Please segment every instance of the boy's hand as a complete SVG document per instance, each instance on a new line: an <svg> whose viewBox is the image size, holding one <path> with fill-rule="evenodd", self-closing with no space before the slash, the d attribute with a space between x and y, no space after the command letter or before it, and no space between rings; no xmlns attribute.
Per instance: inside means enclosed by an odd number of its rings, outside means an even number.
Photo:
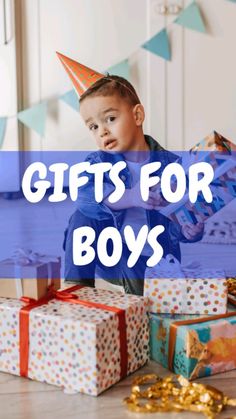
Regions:
<svg viewBox="0 0 236 419"><path fill-rule="evenodd" d="M186 239L190 240L190 241L195 239L195 237L203 232L204 227L204 223L200 223L200 222L196 224L195 225L191 223L188 223L183 226L182 227L182 233Z"/></svg>
<svg viewBox="0 0 236 419"><path fill-rule="evenodd" d="M140 186L139 181L134 187L130 189L126 189L124 194L121 199L117 202L113 204L111 204L107 197L104 201L107 206L111 209L116 210L120 210L134 207L138 207L143 208L149 210L157 209L160 205L163 200L160 193L151 188L149 192L149 198L145 203L143 200L141 196L140 190Z"/></svg>
<svg viewBox="0 0 236 419"><path fill-rule="evenodd" d="M128 199L130 195L130 207L140 207L149 210L157 209L160 205L162 201L161 194L153 188L152 187L149 191L149 197L147 201L143 201L140 191L140 185L138 182L133 188L129 190L128 197Z"/></svg>

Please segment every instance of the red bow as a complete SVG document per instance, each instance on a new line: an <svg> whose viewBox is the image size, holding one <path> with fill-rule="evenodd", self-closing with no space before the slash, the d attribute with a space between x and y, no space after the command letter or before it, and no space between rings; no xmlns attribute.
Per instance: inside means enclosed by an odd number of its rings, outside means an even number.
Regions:
<svg viewBox="0 0 236 419"><path fill-rule="evenodd" d="M126 325L125 310L116 307L103 305L99 303L82 300L75 294L72 292L83 288L83 286L76 285L61 291L56 291L51 287L47 295L38 301L27 297L22 297L21 300L28 305L21 308L20 313L20 375L28 378L29 343L29 313L32 309L48 303L50 300L55 299L74 304L78 304L90 308L95 308L116 313L118 317L118 325L120 340L120 364L121 372L120 377L124 378L127 374L128 355L127 354L127 333Z"/></svg>

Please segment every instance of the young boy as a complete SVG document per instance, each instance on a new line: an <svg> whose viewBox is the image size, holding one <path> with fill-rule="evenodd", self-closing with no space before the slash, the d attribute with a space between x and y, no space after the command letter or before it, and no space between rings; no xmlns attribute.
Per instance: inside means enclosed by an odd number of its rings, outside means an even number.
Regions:
<svg viewBox="0 0 236 419"><path fill-rule="evenodd" d="M141 198L139 190L139 180L140 170L143 165L156 160L161 161L161 172L167 164L176 160L177 156L165 150L151 137L143 134L143 124L145 116L144 109L133 86L124 78L110 75L106 76L102 75L83 92L80 98L80 113L99 149L88 156L88 160L92 164L108 161L114 163L122 159L126 161L127 167L122 171L120 176L126 187L124 195L117 203L111 204L108 198L114 188L108 176L104 175L104 184L105 198L101 204L94 201L94 183L92 175L87 184L82 188L78 202L78 210L71 216L65 239L65 280L87 285L94 286L95 270L102 278L119 285L123 285L126 292L142 295L146 262L152 253L152 249L146 244L140 257L133 268L127 268L127 260L131 252L124 242L121 260L116 266L108 268L101 264L97 257L87 266L77 266L73 264L72 256L73 252L73 232L77 227L89 226L96 230L96 238L105 227L114 226L119 230L122 236L125 225L132 225L136 236L139 229L146 223L150 229L159 224L164 226L165 230L158 238L159 243L163 247L164 255L171 254L179 260L181 259L179 242L196 241L202 237L203 224L187 225L182 229L155 210L161 204L161 195L154 190L150 191L148 202L144 202ZM93 246L96 254L97 243L95 239ZM73 62L73 71L75 71L75 62ZM160 171L154 174L160 175ZM111 246L108 252L112 251Z"/></svg>

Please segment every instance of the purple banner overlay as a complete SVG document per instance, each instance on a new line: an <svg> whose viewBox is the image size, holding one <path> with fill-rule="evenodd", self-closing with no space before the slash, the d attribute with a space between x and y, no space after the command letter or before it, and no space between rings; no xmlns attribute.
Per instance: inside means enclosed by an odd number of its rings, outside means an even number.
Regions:
<svg viewBox="0 0 236 419"><path fill-rule="evenodd" d="M123 154L102 151L56 152L0 152L0 170L1 184L15 176L15 161L19 162L21 170L19 191L5 190L0 196L0 232L1 236L0 253L0 278L22 278L25 266L47 262L50 258L60 257L62 261L62 277L69 281L92 285L96 276L119 285L129 282L133 284L146 278L185 278L187 270L195 278L211 278L236 276L236 152L230 150L226 152L207 151L189 152L163 152L127 152ZM36 271L28 269L28 278L34 277Z"/></svg>

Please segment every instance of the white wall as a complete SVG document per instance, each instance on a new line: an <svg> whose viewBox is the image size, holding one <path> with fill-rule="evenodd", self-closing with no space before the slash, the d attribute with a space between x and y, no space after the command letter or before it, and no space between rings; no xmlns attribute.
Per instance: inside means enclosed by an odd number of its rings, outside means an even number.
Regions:
<svg viewBox="0 0 236 419"><path fill-rule="evenodd" d="M8 117L5 134L1 150L6 151L17 151L19 148L19 138L17 116L17 105L18 101L17 94L17 76L16 53L16 43L14 18L15 16L14 4L13 0L6 0L5 6L1 0L0 5L0 69L0 117ZM0 192L14 191L18 191L20 182L19 175L19 159L16 153L11 155L11 171L9 171L9 160L4 158L4 153L1 153L0 158Z"/></svg>
<svg viewBox="0 0 236 419"><path fill-rule="evenodd" d="M22 5L23 55L24 90L23 105L27 107L44 99L48 99L65 92L71 88L71 83L55 54L56 49L100 71L129 56L130 60L132 79L139 92L145 106L147 116L145 130L170 149L187 149L214 129L232 138L236 143L236 62L234 42L236 37L236 5L226 0L197 0L203 15L207 28L207 35L182 28L172 23L174 16L164 17L157 13L156 7L162 0L20 0ZM45 139L41 139L29 130L25 130L25 147L39 149L86 149L94 147L78 115L66 105L55 100L50 106L47 122ZM171 45L172 57L171 63L166 61L137 47L165 26L167 25ZM185 7L192 0L175 0L178 5ZM166 3L174 3L170 0L166 0Z"/></svg>
<svg viewBox="0 0 236 419"><path fill-rule="evenodd" d="M63 93L72 88L70 81L55 53L57 50L99 71L103 71L107 68L132 54L130 61L134 84L139 87L140 96L146 102L147 92L147 54L143 50L136 52L141 43L148 39L148 12L147 1L125 0L59 0L40 0L38 4L37 0L22 0L23 33L24 77L25 90L24 95L24 106L26 107L43 99L48 99ZM39 139L37 135L29 132L25 133L25 148L60 149L82 149L94 148L87 131L83 125L80 116L63 103L55 101L49 110L45 139Z"/></svg>
<svg viewBox="0 0 236 419"><path fill-rule="evenodd" d="M196 142L207 133L215 129L236 141L236 59L235 50L236 28L236 4L226 0L197 0L200 6L206 21L208 34L200 34L193 31L185 31L184 44L185 55L184 68L184 84L183 88L184 94L184 132L185 144L187 148L192 144Z"/></svg>

